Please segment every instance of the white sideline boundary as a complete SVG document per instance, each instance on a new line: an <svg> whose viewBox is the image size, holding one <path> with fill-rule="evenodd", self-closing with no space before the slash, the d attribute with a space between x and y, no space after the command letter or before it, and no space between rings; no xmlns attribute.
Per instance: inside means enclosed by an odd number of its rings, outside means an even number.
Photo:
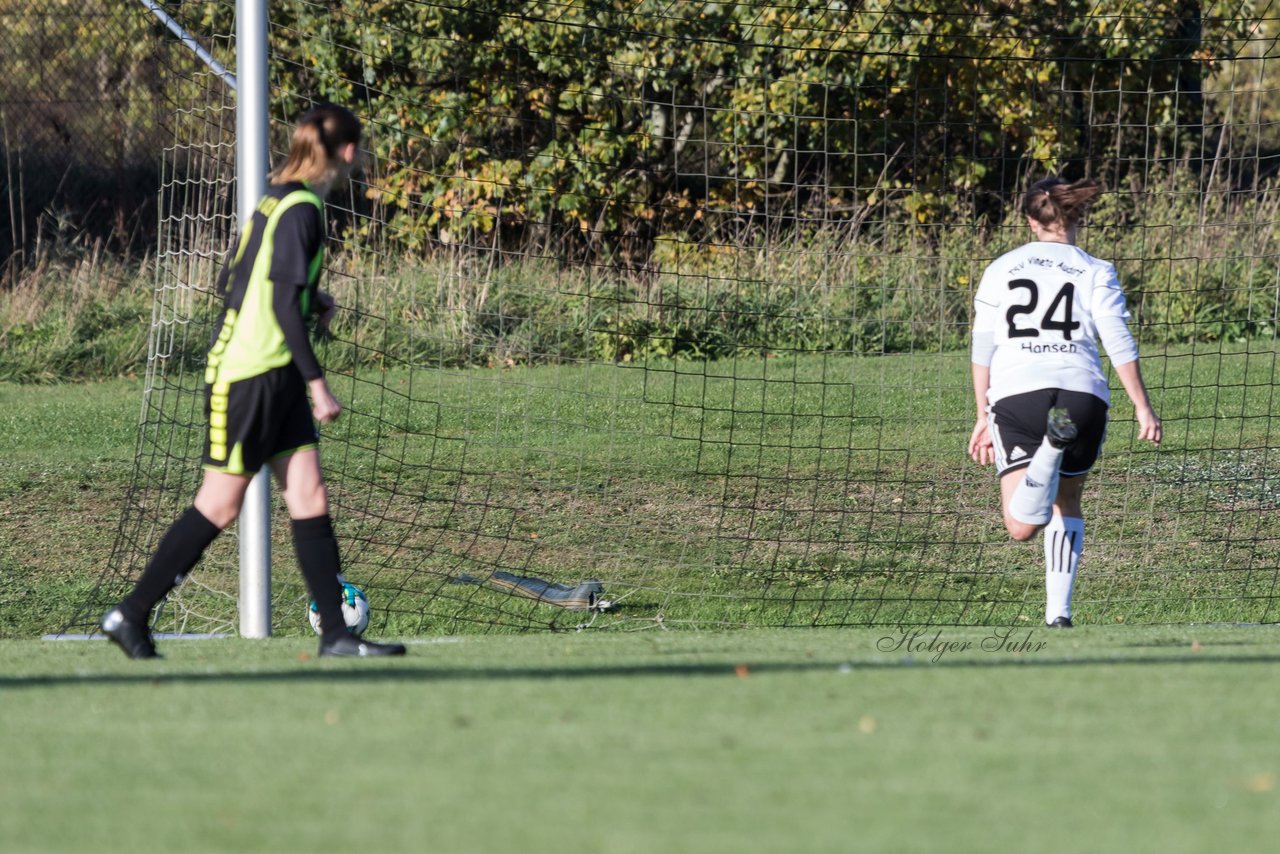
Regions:
<svg viewBox="0 0 1280 854"><path fill-rule="evenodd" d="M153 638L157 640L204 640L230 638L235 636L227 633L154 633ZM104 641L109 639L102 633L93 634L49 634L42 636L41 640L50 641Z"/></svg>
<svg viewBox="0 0 1280 854"><path fill-rule="evenodd" d="M204 640L233 638L239 636L229 633L155 633L151 636L156 640ZM107 640L106 636L100 633L89 634L81 633L74 634L46 634L40 638L45 641L96 641ZM455 636L448 636L437 638L411 638L401 641L407 645L433 645L462 643L465 639Z"/></svg>

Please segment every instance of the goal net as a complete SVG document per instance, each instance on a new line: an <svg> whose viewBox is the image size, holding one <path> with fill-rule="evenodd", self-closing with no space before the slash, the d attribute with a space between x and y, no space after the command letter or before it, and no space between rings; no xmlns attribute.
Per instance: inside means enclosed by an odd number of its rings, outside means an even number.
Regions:
<svg viewBox="0 0 1280 854"><path fill-rule="evenodd" d="M1088 536L1073 607L1083 623L1275 622L1280 616L1280 430L1275 389L1280 193L1280 21L1270 3L1010 3L842 3L472 2L452 6L395 0L272 3L272 144L278 157L294 118L316 100L350 105L367 124L365 170L331 196L327 286L342 310L318 351L345 414L322 431L321 449L347 579L367 591L377 634L598 627L1040 624L1045 578L1041 545L1011 542L1002 528L996 477L965 454L974 414L967 345L974 290L987 262L1029 239L1015 205L1027 182L1051 173L1099 179L1107 188L1079 233L1085 251L1114 262L1128 297L1147 381L1166 430L1162 448L1139 442L1132 408L1116 381L1105 451L1084 488ZM87 624L121 595L200 482L203 354L217 309L211 290L218 257L234 237L233 94L162 32L157 42L173 95L149 366L135 473L108 570L80 618ZM211 631L235 626L237 549L230 531L161 610L159 630ZM310 631L283 508L275 509L274 631ZM233 4L181 3L182 25L232 67Z"/></svg>

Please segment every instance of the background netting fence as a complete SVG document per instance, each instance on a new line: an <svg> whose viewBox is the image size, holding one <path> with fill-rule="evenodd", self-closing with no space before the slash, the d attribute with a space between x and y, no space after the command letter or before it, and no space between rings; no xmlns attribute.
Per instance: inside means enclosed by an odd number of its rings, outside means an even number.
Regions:
<svg viewBox="0 0 1280 854"><path fill-rule="evenodd" d="M154 248L159 161L157 155L166 131L168 105L164 91L166 84L159 73L153 29L136 4L90 0L71 4L62 0L0 0L0 54L4 59L4 74L0 76L0 263L1 285L20 269L60 256L80 255L89 250L142 254Z"/></svg>
<svg viewBox="0 0 1280 854"><path fill-rule="evenodd" d="M322 449L347 577L370 594L374 632L693 625L1035 624L1044 607L1041 547L1006 540L994 476L963 453L973 421L967 341L973 291L987 262L1028 237L1013 207L1027 181L1050 172L1099 178L1108 188L1080 235L1085 250L1115 263L1129 297L1149 387L1166 426L1162 449L1137 444L1132 408L1117 388L1105 454L1085 489L1088 538L1074 609L1083 622L1276 621L1280 557L1280 449L1275 422L1280 86L1277 13L1269 3L1030 4L890 3L424 3L272 3L274 153L279 156L293 119L316 99L350 104L368 124L366 170L332 197L327 284L344 310L319 352L346 413L323 432ZM212 318L215 257L232 241L232 95L171 43L155 47L169 80L155 316L137 468L109 569L80 619L85 626L121 595L199 482L202 360ZM222 630L235 624L236 541L226 536L163 610L159 629ZM275 631L306 631L305 599L280 508L275 524ZM234 12L228 3L177 3L170 10L229 66Z"/></svg>

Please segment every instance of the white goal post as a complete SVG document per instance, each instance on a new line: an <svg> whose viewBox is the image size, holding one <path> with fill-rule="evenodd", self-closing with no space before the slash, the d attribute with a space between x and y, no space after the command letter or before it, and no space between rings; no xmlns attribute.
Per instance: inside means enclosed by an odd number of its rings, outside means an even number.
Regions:
<svg viewBox="0 0 1280 854"><path fill-rule="evenodd" d="M236 24L235 35L237 70L233 75L174 19L152 0L142 0L143 4L236 94L236 188L238 221L243 226L252 217L257 201L265 191L269 168L268 4L262 0L236 0ZM265 638L271 635L270 476L264 467L254 478L246 495L239 519L240 567L240 635L247 638Z"/></svg>
<svg viewBox="0 0 1280 854"><path fill-rule="evenodd" d="M258 200L265 191L269 169L268 126L268 4L262 0L236 0L237 101L236 105L237 213L242 227L251 218ZM265 638L271 635L270 476L265 466L254 478L246 496L239 519L240 559L240 635L247 638Z"/></svg>

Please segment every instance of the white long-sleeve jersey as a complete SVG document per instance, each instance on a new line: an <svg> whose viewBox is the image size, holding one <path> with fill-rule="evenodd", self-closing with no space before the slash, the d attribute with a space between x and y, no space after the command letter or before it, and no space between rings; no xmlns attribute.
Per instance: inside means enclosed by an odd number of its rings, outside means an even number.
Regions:
<svg viewBox="0 0 1280 854"><path fill-rule="evenodd" d="M1110 395L1097 344L1099 336L1114 365L1135 361L1138 349L1126 323L1130 317L1114 266L1066 243L1034 241L999 257L986 268L975 297L972 362L990 366L989 402L1037 389L1054 388L1090 393L1109 403Z"/></svg>

